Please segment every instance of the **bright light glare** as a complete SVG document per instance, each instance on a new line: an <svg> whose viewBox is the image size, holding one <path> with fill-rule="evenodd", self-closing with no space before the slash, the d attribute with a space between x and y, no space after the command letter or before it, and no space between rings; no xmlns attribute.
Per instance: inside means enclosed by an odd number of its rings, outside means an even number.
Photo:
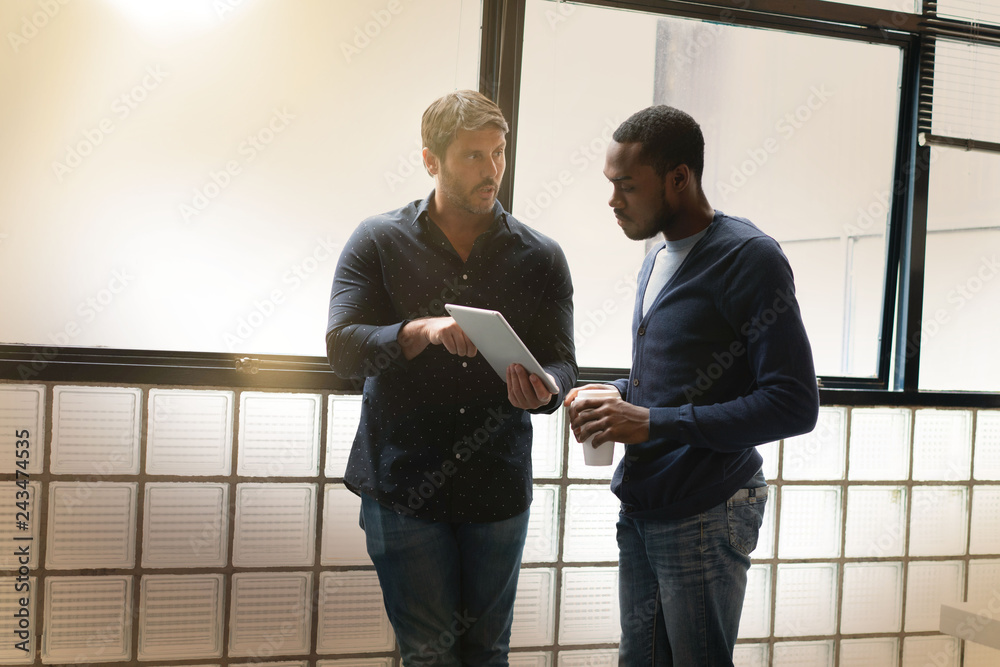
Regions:
<svg viewBox="0 0 1000 667"><path fill-rule="evenodd" d="M185 30L203 30L219 24L220 20L231 12L240 9L248 0L105 0L117 9L138 28L162 31Z"/></svg>

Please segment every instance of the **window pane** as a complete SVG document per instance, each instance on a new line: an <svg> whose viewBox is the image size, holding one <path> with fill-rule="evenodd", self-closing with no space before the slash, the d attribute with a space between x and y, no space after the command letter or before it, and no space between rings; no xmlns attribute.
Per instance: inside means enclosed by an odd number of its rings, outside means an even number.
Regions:
<svg viewBox="0 0 1000 667"><path fill-rule="evenodd" d="M519 218L557 240L566 252L573 276L575 295L575 333L578 363L582 366L627 367L631 365L629 337L637 271L645 252L643 244L627 240L617 226L606 201L609 194L603 172L605 152L614 129L630 114L653 101L657 47L655 18L648 15L535 0L528 1L526 12L513 211ZM622 63L628 63L629 80L609 95L609 84L621 76Z"/></svg>
<svg viewBox="0 0 1000 667"><path fill-rule="evenodd" d="M632 113L653 103L665 103L689 111L701 125L706 138L706 163L703 182L709 200L717 209L749 219L781 242L795 272L798 292L820 375L875 375L885 262L885 230L892 182L901 53L898 48L597 8L530 0L527 7L514 211L562 244L568 255L576 288L578 358L582 366L629 366L628 332L631 320L635 275L646 249L624 238L607 204L610 188L602 174L605 150L615 127Z"/></svg>
<svg viewBox="0 0 1000 667"><path fill-rule="evenodd" d="M994 353L997 327L1000 322L997 305L1000 300L1000 193L995 185L1000 182L1000 155L946 148L932 148L924 290L923 319L921 329L920 390L1000 391L1000 356Z"/></svg>
<svg viewBox="0 0 1000 667"><path fill-rule="evenodd" d="M21 287L0 294L0 342L205 351L322 355L330 284L341 245L361 219L426 195L434 185L419 164L419 118L430 101L454 88L477 88L481 3L471 0L407 3L367 0L355 2L141 2L111 0L63 6L0 66L0 87L17 93L17 103L0 106L5 148L0 157L0 282ZM24 20L40 11L36 1L0 2L0 33L21 35Z"/></svg>
<svg viewBox="0 0 1000 667"><path fill-rule="evenodd" d="M902 595L902 563L885 562L887 563L849 563L844 565L843 600L840 631L844 634L857 634L879 632L899 632L901 623Z"/></svg>
<svg viewBox="0 0 1000 667"><path fill-rule="evenodd" d="M978 44L939 39L935 47L932 128L933 134L996 142L1000 141L1000 48Z"/></svg>
<svg viewBox="0 0 1000 667"><path fill-rule="evenodd" d="M947 17L962 20L971 20L989 23L1000 24L1000 7L992 0L937 0L936 12L939 17Z"/></svg>

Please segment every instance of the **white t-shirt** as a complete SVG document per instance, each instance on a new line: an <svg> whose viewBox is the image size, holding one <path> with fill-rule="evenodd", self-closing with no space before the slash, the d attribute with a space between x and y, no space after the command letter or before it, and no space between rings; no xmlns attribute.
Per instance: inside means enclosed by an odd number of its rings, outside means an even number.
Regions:
<svg viewBox="0 0 1000 667"><path fill-rule="evenodd" d="M690 250L707 232L707 228L689 237L675 241L665 240L665 247L661 248L654 260L654 264L646 288L643 298L642 315L645 315L661 291L666 285L683 262Z"/></svg>

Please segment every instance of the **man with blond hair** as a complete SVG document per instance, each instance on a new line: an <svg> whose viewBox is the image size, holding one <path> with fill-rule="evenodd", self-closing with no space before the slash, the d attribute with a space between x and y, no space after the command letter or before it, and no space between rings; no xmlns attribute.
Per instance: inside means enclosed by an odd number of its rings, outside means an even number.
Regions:
<svg viewBox="0 0 1000 667"><path fill-rule="evenodd" d="M504 171L507 124L498 106L476 91L455 91L436 100L422 115L423 161L436 186L427 198L363 221L348 241L338 263L331 296L327 341L329 364L339 376L363 381L362 416L345 472L344 485L362 497L361 522L405 666L507 665L514 600L531 499L531 413L553 413L577 379L572 334L572 285L565 256L555 242L517 221L495 200ZM445 302L501 311L561 391L550 393L539 378L513 363L500 378L444 308Z"/></svg>

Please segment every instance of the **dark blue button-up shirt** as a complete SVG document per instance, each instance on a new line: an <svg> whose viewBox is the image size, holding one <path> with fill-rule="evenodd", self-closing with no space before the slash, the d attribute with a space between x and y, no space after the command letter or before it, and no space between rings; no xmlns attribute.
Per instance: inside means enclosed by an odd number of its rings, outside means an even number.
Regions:
<svg viewBox="0 0 1000 667"><path fill-rule="evenodd" d="M363 221L348 241L338 263L330 301L327 347L331 368L341 377L356 379L364 387L361 419L343 481L354 493L366 493L400 513L441 521L492 521L506 519L527 509L531 500L531 425L529 412L511 406L504 381L480 355L471 358L452 355L439 345L431 345L407 362L396 339L405 322L428 316L446 316L445 303L499 310L557 384L561 393L535 412L554 412L578 377L572 333L572 285L566 258L557 243L511 217L496 202L492 226L476 240L468 260L464 262L427 213L429 198Z"/></svg>

